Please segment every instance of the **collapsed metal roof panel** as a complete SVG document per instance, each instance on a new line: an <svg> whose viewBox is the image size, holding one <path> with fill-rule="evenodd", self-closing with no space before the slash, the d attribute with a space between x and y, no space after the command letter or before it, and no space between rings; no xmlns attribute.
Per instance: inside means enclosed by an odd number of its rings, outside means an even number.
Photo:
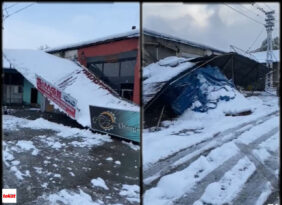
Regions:
<svg viewBox="0 0 282 205"><path fill-rule="evenodd" d="M52 55L39 50L15 49L4 49L4 56L13 66L20 73L50 100L51 100L56 107L76 120L80 125L91 127L91 121L90 117L89 106L98 106L131 111L139 112L139 106L124 100L117 96L104 84L87 70L81 66L69 60ZM48 95L49 92L55 93L57 95ZM73 117L72 115L75 110L75 114ZM64 98L62 101L61 97Z"/></svg>

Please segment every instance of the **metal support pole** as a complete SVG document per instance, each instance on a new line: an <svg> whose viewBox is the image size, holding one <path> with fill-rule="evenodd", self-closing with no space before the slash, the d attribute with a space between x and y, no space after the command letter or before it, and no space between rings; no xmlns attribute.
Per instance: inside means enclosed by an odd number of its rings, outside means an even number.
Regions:
<svg viewBox="0 0 282 205"><path fill-rule="evenodd" d="M272 58L273 54L272 37L272 33L274 25L274 18L273 13L274 15L274 10L268 12L264 12L266 16L265 22L266 22L265 26L267 33L267 51L266 60L266 64L269 69L269 71L266 76L265 90L269 92L273 92L274 88L273 87L273 60Z"/></svg>

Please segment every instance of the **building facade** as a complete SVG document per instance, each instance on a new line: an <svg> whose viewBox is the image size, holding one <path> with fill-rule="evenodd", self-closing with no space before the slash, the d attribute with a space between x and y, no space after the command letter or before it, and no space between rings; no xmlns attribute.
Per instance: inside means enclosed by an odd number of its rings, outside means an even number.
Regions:
<svg viewBox="0 0 282 205"><path fill-rule="evenodd" d="M3 105L23 105L35 107L39 107L43 98L43 97L31 83L27 80L16 70L12 68L3 68L4 79L3 86L3 96L2 101Z"/></svg>
<svg viewBox="0 0 282 205"><path fill-rule="evenodd" d="M72 60L77 61L91 72L117 92L120 96L129 100L137 104L140 104L140 64L138 59L140 58L139 45L139 31L132 31L127 33L86 42L74 45L71 45L63 47L50 49L47 52L54 55Z"/></svg>
<svg viewBox="0 0 282 205"><path fill-rule="evenodd" d="M143 29L143 50L142 65L145 66L158 61L166 57L173 56L184 57L188 58L197 57L208 56L213 54L218 55L225 53L226 52L204 45L203 45L183 39L173 36L146 29Z"/></svg>

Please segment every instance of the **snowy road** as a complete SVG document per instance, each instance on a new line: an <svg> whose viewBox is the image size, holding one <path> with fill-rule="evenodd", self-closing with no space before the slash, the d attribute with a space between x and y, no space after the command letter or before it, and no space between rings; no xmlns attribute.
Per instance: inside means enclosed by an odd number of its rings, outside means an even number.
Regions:
<svg viewBox="0 0 282 205"><path fill-rule="evenodd" d="M42 118L30 120L9 115L3 115L3 122L4 135L3 146L3 184L5 188L17 188L17 199L20 204L89 204L139 204L139 146L133 144L112 139L107 136L93 133L88 130L70 127L48 121Z"/></svg>
<svg viewBox="0 0 282 205"><path fill-rule="evenodd" d="M257 110L259 114L254 117L249 116L243 121L241 117L236 124L234 120L233 126L225 126L225 129L218 127L208 134L205 132L208 128L199 126L194 129L189 128L189 132L188 137L193 140L194 136L199 137L205 135L202 140L194 140L196 142L173 153L168 152L166 157L160 158L157 162L145 164L143 183L145 187L144 200L144 205L155 204L170 204L201 205L208 204L212 205L231 204L254 204L275 203L278 199L279 147L279 112L275 104L277 99L272 101L267 98L263 98L264 103ZM209 121L211 127L216 122ZM230 118L224 119L227 125ZM270 109L266 109L262 107L266 106ZM182 128L178 123L174 123ZM146 134L144 138L146 141Z"/></svg>

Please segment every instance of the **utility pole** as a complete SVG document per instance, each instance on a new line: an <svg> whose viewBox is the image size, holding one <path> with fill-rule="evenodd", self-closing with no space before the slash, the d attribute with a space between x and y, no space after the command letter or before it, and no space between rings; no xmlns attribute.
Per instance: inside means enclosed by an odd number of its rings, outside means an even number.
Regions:
<svg viewBox="0 0 282 205"><path fill-rule="evenodd" d="M273 89L273 62L272 55L273 57L272 49L273 51L272 37L272 33L274 25L274 18L273 13L274 15L274 10L267 12L265 12L266 17L265 21L266 21L265 27L267 32L267 54L266 59L267 67L269 67L269 71L266 77L266 82L267 82L266 86L266 90L272 91Z"/></svg>
<svg viewBox="0 0 282 205"><path fill-rule="evenodd" d="M274 91L273 84L273 55L272 33L274 25L274 19L275 21L273 14L274 16L275 11L273 10L267 12L262 8L258 6L256 8L265 14L266 18L265 19L265 26L267 33L267 47L266 64L269 69L269 71L266 75L265 86L265 91L273 92Z"/></svg>

